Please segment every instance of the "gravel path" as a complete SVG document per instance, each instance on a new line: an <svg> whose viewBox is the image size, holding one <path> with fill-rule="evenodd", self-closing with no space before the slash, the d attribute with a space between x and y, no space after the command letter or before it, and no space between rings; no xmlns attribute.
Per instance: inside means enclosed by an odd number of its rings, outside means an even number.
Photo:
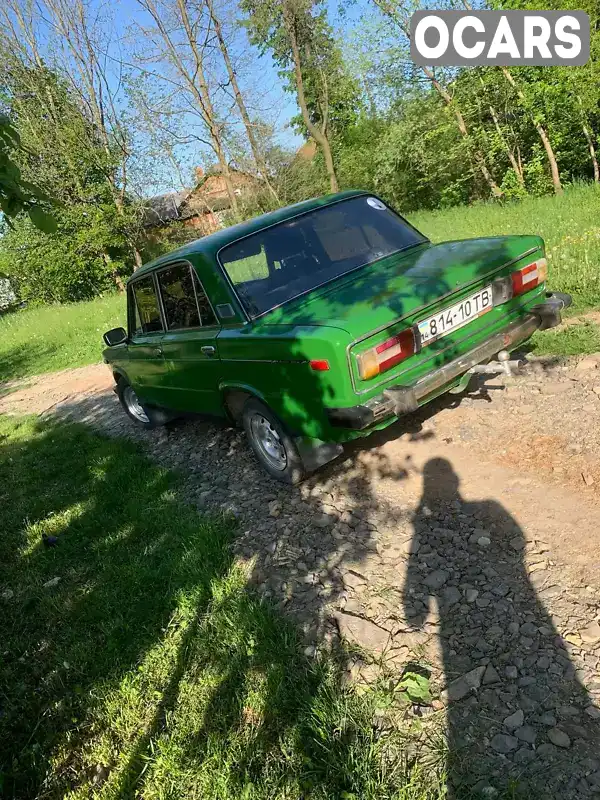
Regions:
<svg viewBox="0 0 600 800"><path fill-rule="evenodd" d="M152 458L183 473L187 497L200 509L230 511L240 520L236 551L257 590L296 618L304 631L307 655L342 636L355 648L347 668L350 679L393 687L407 667L429 674L434 702L426 707L406 705L383 715L378 724L416 725L423 740L429 740L446 725L454 795L458 797L494 797L513 778L524 797L565 798L600 797L600 399L600 354L573 363L536 362L519 379L491 380L462 399L445 398L410 420L348 448L346 455L297 488L278 486L257 468L240 432L201 422L178 422L168 430L147 432L136 429L119 409L104 367L90 367L87 389L82 370L51 377L53 391L35 382L0 399L0 412L30 410L88 423L110 435L126 436L142 442Z"/></svg>

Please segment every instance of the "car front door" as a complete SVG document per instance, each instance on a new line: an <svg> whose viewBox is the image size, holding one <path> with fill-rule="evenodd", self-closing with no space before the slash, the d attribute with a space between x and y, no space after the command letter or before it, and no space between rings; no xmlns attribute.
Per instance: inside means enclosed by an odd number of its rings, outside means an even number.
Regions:
<svg viewBox="0 0 600 800"><path fill-rule="evenodd" d="M158 271L157 278L165 320L165 332L162 338L162 348L168 372L169 407L179 410L222 415L222 402L219 389L219 383L222 377L217 338L220 328L210 302L194 269L188 262L178 262Z"/></svg>
<svg viewBox="0 0 600 800"><path fill-rule="evenodd" d="M162 352L162 342L164 330L155 275L151 273L132 281L128 285L128 322L129 326L127 376L130 382L143 401L162 406L167 403L166 385L167 369Z"/></svg>

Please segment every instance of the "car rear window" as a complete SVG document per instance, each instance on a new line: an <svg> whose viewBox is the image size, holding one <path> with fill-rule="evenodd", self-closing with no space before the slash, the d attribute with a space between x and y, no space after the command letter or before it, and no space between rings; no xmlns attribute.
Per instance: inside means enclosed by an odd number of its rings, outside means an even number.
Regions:
<svg viewBox="0 0 600 800"><path fill-rule="evenodd" d="M375 197L359 196L320 208L252 235L224 248L219 257L242 302L250 316L257 316L293 298L346 273L404 249L425 242L426 238Z"/></svg>

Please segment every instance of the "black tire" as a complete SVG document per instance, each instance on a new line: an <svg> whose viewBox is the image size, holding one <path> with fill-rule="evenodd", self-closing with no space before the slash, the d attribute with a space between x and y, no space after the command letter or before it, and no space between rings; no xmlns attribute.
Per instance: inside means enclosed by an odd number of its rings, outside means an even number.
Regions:
<svg viewBox="0 0 600 800"><path fill-rule="evenodd" d="M283 424L271 410L262 402L254 398L249 398L244 405L242 413L242 422L250 446L259 463L270 476L281 482L294 485L299 483L305 478L306 473L296 445Z"/></svg>
<svg viewBox="0 0 600 800"><path fill-rule="evenodd" d="M116 386L116 393L123 408L128 417L138 425L145 428L150 429L162 426L166 424L175 417L167 411L142 404L139 400L132 386L126 378L120 377Z"/></svg>

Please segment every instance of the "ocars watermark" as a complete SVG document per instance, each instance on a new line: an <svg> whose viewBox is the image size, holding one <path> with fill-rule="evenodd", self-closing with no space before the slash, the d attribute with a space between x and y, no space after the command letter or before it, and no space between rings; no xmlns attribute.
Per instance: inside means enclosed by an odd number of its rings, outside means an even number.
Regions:
<svg viewBox="0 0 600 800"><path fill-rule="evenodd" d="M588 14L582 11L527 11L519 10L497 11L423 11L413 13L410 24L411 56L415 64L432 66L497 65L583 65L590 59L590 24Z"/></svg>

